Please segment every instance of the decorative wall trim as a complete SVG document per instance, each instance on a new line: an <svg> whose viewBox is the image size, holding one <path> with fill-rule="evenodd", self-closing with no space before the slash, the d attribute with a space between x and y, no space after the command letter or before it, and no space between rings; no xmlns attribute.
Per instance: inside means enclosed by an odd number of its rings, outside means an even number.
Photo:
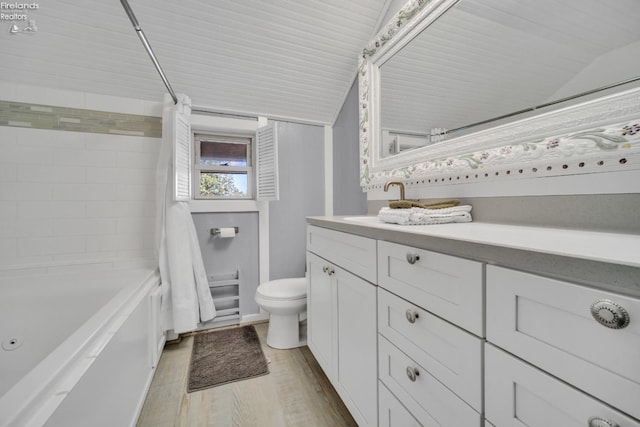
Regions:
<svg viewBox="0 0 640 427"><path fill-rule="evenodd" d="M0 100L0 126L7 126L91 133L97 133L159 138L162 134L161 118L157 117L72 108Z"/></svg>

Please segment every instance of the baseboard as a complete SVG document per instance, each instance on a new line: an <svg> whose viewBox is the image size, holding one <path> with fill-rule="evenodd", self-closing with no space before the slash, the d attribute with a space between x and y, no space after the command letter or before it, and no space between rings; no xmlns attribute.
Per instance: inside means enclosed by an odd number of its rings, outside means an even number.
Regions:
<svg viewBox="0 0 640 427"><path fill-rule="evenodd" d="M261 323L269 320L269 313L267 312L260 312L262 313L257 313L253 314L243 315L240 320L240 324Z"/></svg>

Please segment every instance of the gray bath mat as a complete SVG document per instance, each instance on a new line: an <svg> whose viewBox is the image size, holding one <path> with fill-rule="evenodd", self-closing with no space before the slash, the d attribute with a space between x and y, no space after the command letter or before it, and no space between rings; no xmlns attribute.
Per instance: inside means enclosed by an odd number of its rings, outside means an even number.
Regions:
<svg viewBox="0 0 640 427"><path fill-rule="evenodd" d="M262 351L257 333L252 326L195 334L189 370L188 392L196 391L269 373L267 362Z"/></svg>

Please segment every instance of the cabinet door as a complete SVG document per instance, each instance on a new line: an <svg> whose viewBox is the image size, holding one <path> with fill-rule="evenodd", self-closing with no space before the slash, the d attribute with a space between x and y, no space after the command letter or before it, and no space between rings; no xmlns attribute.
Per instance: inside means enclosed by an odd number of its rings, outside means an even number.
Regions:
<svg viewBox="0 0 640 427"><path fill-rule="evenodd" d="M312 352L327 376L331 379L333 366L334 330L335 324L334 320L335 294L332 283L331 276L323 269L330 265L326 260L307 252L307 269L309 276L309 287L307 291L307 338L308 346Z"/></svg>
<svg viewBox="0 0 640 427"><path fill-rule="evenodd" d="M333 275L337 294L337 334L337 369L335 373L338 383L344 394L343 399L360 426L377 426L377 321L376 290L375 286L342 269L336 268Z"/></svg>

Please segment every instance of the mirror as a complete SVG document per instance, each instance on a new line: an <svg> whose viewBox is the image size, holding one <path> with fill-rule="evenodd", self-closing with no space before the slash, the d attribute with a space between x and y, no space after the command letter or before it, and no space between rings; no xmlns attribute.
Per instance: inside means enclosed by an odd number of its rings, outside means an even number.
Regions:
<svg viewBox="0 0 640 427"><path fill-rule="evenodd" d="M463 0L450 8L388 60L380 65L381 119L382 140L380 157L444 140L454 133L474 131L473 125L587 92L638 77L640 66L640 26L637 19L640 14L640 2L566 1L506 2L502 0Z"/></svg>
<svg viewBox="0 0 640 427"><path fill-rule="evenodd" d="M397 176L407 178L416 173L436 175L444 171L432 162L506 144L506 136L491 137L490 129L503 131L510 124L527 122L528 134L536 137L551 136L535 118L547 113L558 112L610 94L624 93L640 85L640 26L637 21L640 11L640 2L633 0L610 2L599 0L539 0L535 2L506 2L502 0L433 0L429 2L409 2L364 51L360 66L361 120L361 170L364 186L380 177ZM558 124L557 131L567 131L570 127ZM513 128L509 133L516 139L522 139Z"/></svg>

